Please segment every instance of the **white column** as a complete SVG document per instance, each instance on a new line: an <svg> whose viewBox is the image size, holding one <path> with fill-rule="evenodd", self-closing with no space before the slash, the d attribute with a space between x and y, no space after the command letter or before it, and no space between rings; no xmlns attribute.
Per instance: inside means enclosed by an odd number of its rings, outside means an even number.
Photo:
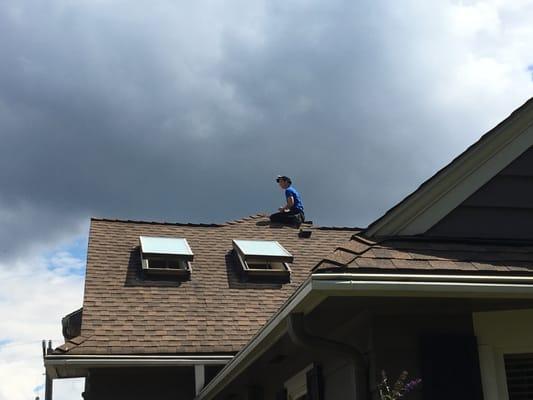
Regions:
<svg viewBox="0 0 533 400"><path fill-rule="evenodd" d="M199 393L203 388L205 384L205 365L194 365L195 379L195 385L196 395L200 394Z"/></svg>
<svg viewBox="0 0 533 400"><path fill-rule="evenodd" d="M479 345L478 350L480 365L481 378L482 382L484 398L486 400L498 400L499 398L498 377L496 371L494 350L492 346L488 345Z"/></svg>

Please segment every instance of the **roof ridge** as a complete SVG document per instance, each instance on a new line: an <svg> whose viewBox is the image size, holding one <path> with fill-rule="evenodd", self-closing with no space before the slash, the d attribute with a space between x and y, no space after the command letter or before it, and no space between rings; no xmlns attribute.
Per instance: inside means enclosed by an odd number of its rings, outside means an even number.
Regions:
<svg viewBox="0 0 533 400"><path fill-rule="evenodd" d="M238 224L249 221L266 217L268 216L268 214L263 212L259 212L261 213L254 214L236 219L230 220L227 221L222 224L222 226L227 225L233 225Z"/></svg>
<svg viewBox="0 0 533 400"><path fill-rule="evenodd" d="M320 230L335 230L352 231L362 232L365 228L356 227L336 226L314 226L313 229Z"/></svg>
<svg viewBox="0 0 533 400"><path fill-rule="evenodd" d="M112 218L94 217L90 217L91 221L117 222L124 223L148 224L155 225L169 225L178 226L201 227L221 227L225 224L205 223L183 223L177 222L157 221L137 220Z"/></svg>

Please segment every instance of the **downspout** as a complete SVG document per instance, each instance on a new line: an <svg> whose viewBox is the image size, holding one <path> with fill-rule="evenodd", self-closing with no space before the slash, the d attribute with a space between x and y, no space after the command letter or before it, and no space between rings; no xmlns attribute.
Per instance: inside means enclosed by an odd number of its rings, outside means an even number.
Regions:
<svg viewBox="0 0 533 400"><path fill-rule="evenodd" d="M348 356L351 360L353 364L355 372L355 391L357 400L364 400L368 398L368 372L366 359L360 351L354 347L345 343L336 342L325 338L311 335L305 331L304 322L304 317L303 313L294 313L289 315L288 324L288 333L294 344L313 350L318 349L325 349L343 356Z"/></svg>

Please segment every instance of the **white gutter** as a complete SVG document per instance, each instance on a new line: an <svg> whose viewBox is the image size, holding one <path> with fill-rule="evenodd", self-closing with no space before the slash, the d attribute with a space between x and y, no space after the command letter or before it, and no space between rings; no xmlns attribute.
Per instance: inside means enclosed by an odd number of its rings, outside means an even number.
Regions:
<svg viewBox="0 0 533 400"><path fill-rule="evenodd" d="M126 355L122 356L96 355L46 355L44 359L45 366L56 367L64 367L68 366L87 367L95 368L99 367L146 366L156 366L211 365L223 365L228 363L234 357L230 355L196 356L136 356Z"/></svg>
<svg viewBox="0 0 533 400"><path fill-rule="evenodd" d="M392 280L403 281L428 281L435 282L439 281L450 282L470 282L487 283L491 282L498 283L533 283L533 276L505 276L483 275L455 275L403 274L380 274L358 273L322 273L312 275L313 281L326 280L371 280L388 281Z"/></svg>
<svg viewBox="0 0 533 400"><path fill-rule="evenodd" d="M268 345L276 340L285 333L286 327L279 328L287 316L310 300L313 294L318 295L319 300L313 306L329 296L334 296L413 297L484 298L533 298L533 277L511 276L442 275L400 274L366 274L347 273L343 274L314 274L295 292L275 315L260 330L244 348L240 351L234 357L197 396L196 400L211 400L228 384L268 349Z"/></svg>

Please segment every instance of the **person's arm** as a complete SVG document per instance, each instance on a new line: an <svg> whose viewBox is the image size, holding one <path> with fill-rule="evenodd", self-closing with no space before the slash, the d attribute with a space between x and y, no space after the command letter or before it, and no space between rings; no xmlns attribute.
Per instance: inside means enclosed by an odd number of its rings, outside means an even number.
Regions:
<svg viewBox="0 0 533 400"><path fill-rule="evenodd" d="M287 196L287 202L285 206L280 208L279 207L279 211L287 211L291 210L294 205L294 200L293 196L289 196L288 198Z"/></svg>

